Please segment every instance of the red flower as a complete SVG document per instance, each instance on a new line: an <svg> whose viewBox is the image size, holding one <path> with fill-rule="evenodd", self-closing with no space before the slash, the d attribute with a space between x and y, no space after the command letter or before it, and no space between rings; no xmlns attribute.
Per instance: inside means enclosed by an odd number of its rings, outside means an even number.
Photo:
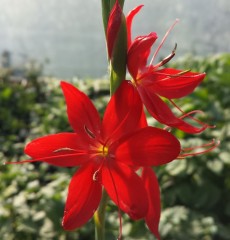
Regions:
<svg viewBox="0 0 230 240"><path fill-rule="evenodd" d="M171 127L175 127L183 131L190 133L199 133L209 126L191 117L189 112L188 114L183 113L184 116L176 117L167 105L161 98L162 97L169 99L174 104L171 99L176 98L181 98L193 92L193 91L205 77L205 73L196 73L188 71L184 71L168 68L160 69L163 65L171 60L175 54L176 46L170 55L157 64L152 66L152 63L163 44L167 36L174 26L177 21L173 25L166 34L157 50L156 51L149 65L147 63L151 50L151 48L157 38L157 33L152 32L148 35L136 37L132 43L131 38L131 27L134 16L138 13L142 6L142 5L136 8L129 13L126 19L127 27L128 51L127 62L128 70L132 77L132 83L136 88L145 106L150 114L161 123ZM199 123L202 127L196 127L182 120L185 116L189 117ZM181 110L177 107L181 112Z"/></svg>
<svg viewBox="0 0 230 240"><path fill-rule="evenodd" d="M50 135L36 139L26 146L25 153L34 159L18 162L21 163L42 161L56 166L67 167L80 166L70 182L63 220L63 227L67 230L71 230L79 227L84 224L92 217L100 202L103 186L113 201L125 212L133 219L148 218L148 209L149 195L145 187L146 183L137 175L133 169L140 167L157 166L171 161L179 155L180 151L180 144L178 140L168 132L163 130L151 127L139 128L140 124L144 122L142 104L137 93L134 89L128 82L124 81L109 102L102 121L100 121L99 114L87 96L72 85L65 82L60 83L66 100L69 122L76 133L62 133Z"/></svg>

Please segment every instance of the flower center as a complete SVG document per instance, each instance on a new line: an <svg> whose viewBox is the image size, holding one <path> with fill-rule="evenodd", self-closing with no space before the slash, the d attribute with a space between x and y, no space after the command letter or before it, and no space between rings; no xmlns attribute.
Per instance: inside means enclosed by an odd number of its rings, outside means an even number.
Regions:
<svg viewBox="0 0 230 240"><path fill-rule="evenodd" d="M132 77L131 82L134 87L136 87L141 84L141 79L140 78L136 78L135 81Z"/></svg>
<svg viewBox="0 0 230 240"><path fill-rule="evenodd" d="M101 145L100 145L98 149L98 153L102 155L103 157L107 157L109 153L109 148L107 146Z"/></svg>

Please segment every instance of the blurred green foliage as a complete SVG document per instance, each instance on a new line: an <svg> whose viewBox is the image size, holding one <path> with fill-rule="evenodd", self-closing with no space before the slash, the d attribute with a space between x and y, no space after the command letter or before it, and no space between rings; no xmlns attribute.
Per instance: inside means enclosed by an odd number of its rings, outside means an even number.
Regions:
<svg viewBox="0 0 230 240"><path fill-rule="evenodd" d="M7 161L17 161L28 158L22 153L25 144L35 138L48 134L71 130L66 116L64 99L57 79L39 77L39 73L29 73L26 80L18 82L10 81L7 74L0 74L0 156L1 160L0 173L0 240L28 240L37 239L46 240L50 239L67 240L77 239L84 240L94 239L94 228L92 220L76 232L64 232L61 226L61 222L69 180L76 169L70 168L57 168L41 163L18 165L2 165ZM208 73L206 79L196 91L188 97L175 102L186 111L197 109L203 110L205 114L200 116L203 121L216 125L216 129L209 129L201 134L191 136L175 130L174 131L184 147L200 145L210 141L214 138L221 140L221 145L210 153L173 162L155 169L159 178L162 195L162 212L160 230L163 240L207 240L211 239L220 240L230 239L230 127L230 54L225 54L217 56L198 59L188 57L175 63L172 67ZM107 80L84 80L72 79L72 83L91 97L91 98L102 115L109 98L109 88ZM155 239L145 226L143 221L132 222L127 216L123 214L123 227L124 239L133 240ZM115 239L118 233L118 213L117 208L109 202L106 223L107 239Z"/></svg>

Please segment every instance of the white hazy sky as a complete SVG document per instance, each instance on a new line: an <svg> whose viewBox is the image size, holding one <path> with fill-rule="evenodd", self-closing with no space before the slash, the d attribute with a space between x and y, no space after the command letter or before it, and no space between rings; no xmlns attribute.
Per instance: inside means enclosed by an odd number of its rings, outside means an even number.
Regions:
<svg viewBox="0 0 230 240"><path fill-rule="evenodd" d="M50 64L45 68L46 72L59 77L86 76L91 76L96 77L104 75L107 69L104 36L102 26L100 0L92 0L88 1L76 0L67 0L63 1L51 0L0 0L0 53L4 50L8 50L12 52L12 58L15 64L20 64L27 59L36 59L43 62L46 58L50 60ZM160 54L162 56L167 55L173 48L176 41L178 44L178 49L177 53L178 57L190 52L196 53L196 55L204 55L222 52L230 52L230 1L228 0L158 0L126 0L125 7L126 13L134 7L140 4L144 4L144 7L135 19L133 26L134 36L148 33L151 31L156 31L159 37L159 41L176 18L180 18L180 22L170 35L163 48Z"/></svg>

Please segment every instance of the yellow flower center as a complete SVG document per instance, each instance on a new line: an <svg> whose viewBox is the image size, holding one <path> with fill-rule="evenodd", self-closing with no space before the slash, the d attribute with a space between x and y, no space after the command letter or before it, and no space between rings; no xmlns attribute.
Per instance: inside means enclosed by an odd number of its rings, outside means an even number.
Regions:
<svg viewBox="0 0 230 240"><path fill-rule="evenodd" d="M106 146L101 145L98 149L98 153L102 155L103 157L107 157L109 152L109 148Z"/></svg>
<svg viewBox="0 0 230 240"><path fill-rule="evenodd" d="M135 79L131 79L131 82L134 87L136 87L141 84L141 80L143 79L137 78L134 80Z"/></svg>

